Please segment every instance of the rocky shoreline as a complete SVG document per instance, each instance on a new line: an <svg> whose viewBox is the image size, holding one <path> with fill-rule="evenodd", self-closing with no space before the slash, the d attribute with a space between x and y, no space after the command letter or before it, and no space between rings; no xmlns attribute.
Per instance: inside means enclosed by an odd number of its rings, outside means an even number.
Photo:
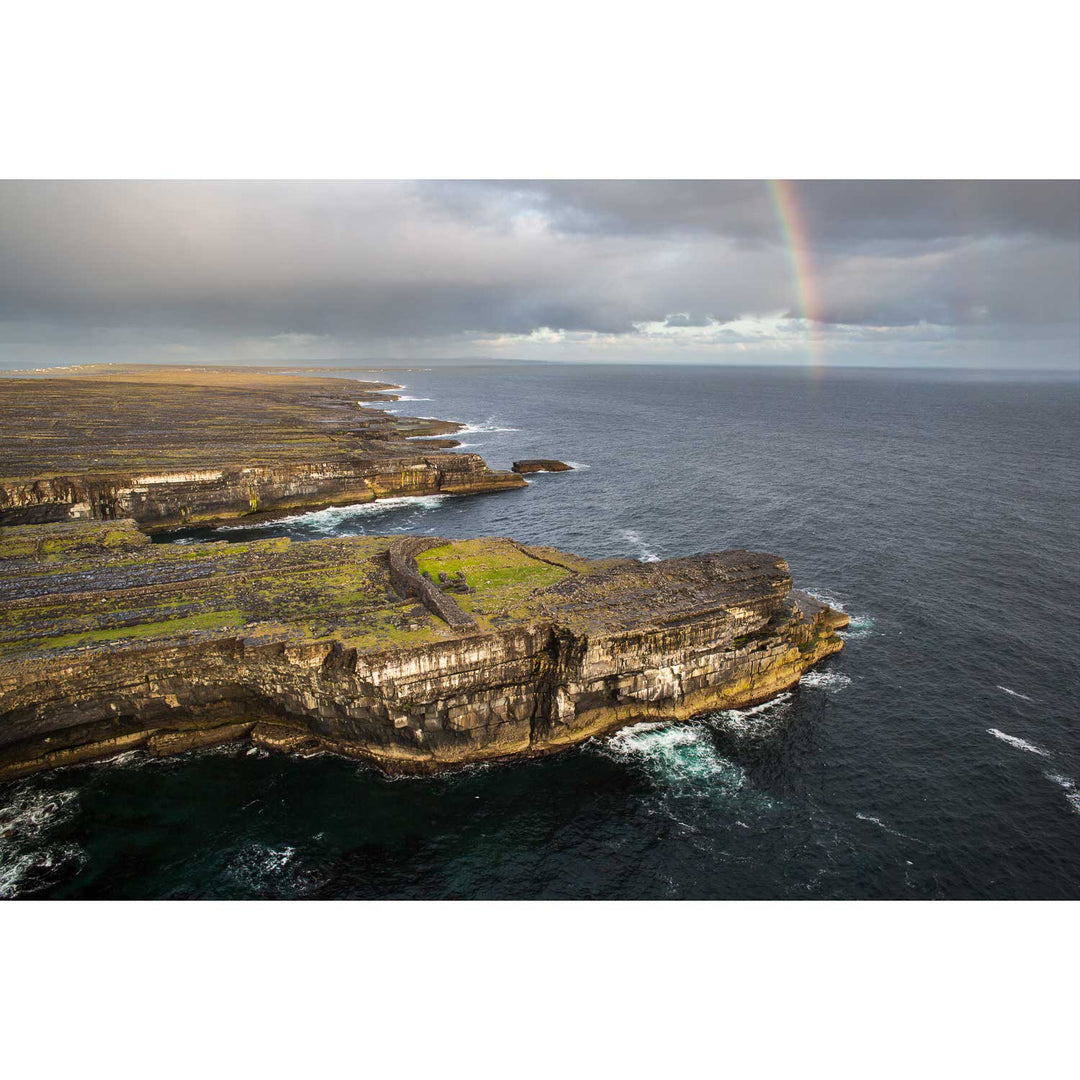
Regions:
<svg viewBox="0 0 1080 1080"><path fill-rule="evenodd" d="M144 367L69 372L59 378L0 377L0 526L86 519L105 520L131 518L150 530L362 503L392 496L483 493L526 487L526 481L513 471L491 470L477 454L446 452L458 441L447 438L465 425L431 418L400 416L364 405L397 401L393 384L284 374L264 369Z"/></svg>
<svg viewBox="0 0 1080 1080"><path fill-rule="evenodd" d="M124 368L44 379L0 379L0 418L9 422L0 441L0 538L0 780L139 750L158 756L235 741L293 753L334 753L367 761L389 773L426 773L472 763L548 754L640 720L679 720L710 710L753 706L791 688L811 666L840 649L846 616L794 589L786 562L775 555L729 551L650 563L624 558L593 560L504 538L354 537L295 543L281 539L248 543L152 544L147 533L174 525L235 519L404 495L498 491L527 485L520 473L491 471L478 455L415 450L411 437L452 435L462 424L394 415L360 403L393 401L392 386L246 370ZM519 471L570 469L553 458L514 462Z"/></svg>

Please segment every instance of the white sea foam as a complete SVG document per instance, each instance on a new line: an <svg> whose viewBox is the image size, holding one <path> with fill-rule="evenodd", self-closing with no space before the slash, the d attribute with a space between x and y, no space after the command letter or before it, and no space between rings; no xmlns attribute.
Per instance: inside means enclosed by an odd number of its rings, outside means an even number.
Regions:
<svg viewBox="0 0 1080 1080"><path fill-rule="evenodd" d="M621 535L638 550L638 559L645 562L656 562L661 561L661 556L647 546L645 541L637 530L627 529L629 530L622 530Z"/></svg>
<svg viewBox="0 0 1080 1080"><path fill-rule="evenodd" d="M873 824L885 831L895 836L912 840L918 840L916 838L895 830L882 821L880 818L860 812L856 812L855 817L860 820Z"/></svg>
<svg viewBox="0 0 1080 1080"><path fill-rule="evenodd" d="M1034 699L1028 696L1001 685L997 685L996 688L1011 696L1030 702Z"/></svg>
<svg viewBox="0 0 1080 1080"><path fill-rule="evenodd" d="M986 729L988 733L1014 747L1020 749L1045 757L1051 756L1050 752L1027 741L1022 738L1010 735L995 728Z"/></svg>
<svg viewBox="0 0 1080 1080"><path fill-rule="evenodd" d="M86 859L85 853L75 844L57 843L49 838L57 826L71 819L78 809L78 792L73 790L55 792L38 790L24 784L12 792L7 803L0 810L0 899L13 898L26 890L39 887L63 872L77 869Z"/></svg>
<svg viewBox="0 0 1080 1080"><path fill-rule="evenodd" d="M590 465L584 463L569 461L564 462L572 469L578 471L591 469Z"/></svg>
<svg viewBox="0 0 1080 1080"><path fill-rule="evenodd" d="M1080 792L1075 781L1068 777L1061 774L1051 773L1045 773L1046 778L1057 784L1064 790L1066 798L1073 810L1080 814Z"/></svg>
<svg viewBox="0 0 1080 1080"><path fill-rule="evenodd" d="M800 686L822 689L837 692L851 685L852 678L839 672L814 670L805 674L800 680Z"/></svg>
<svg viewBox="0 0 1080 1080"><path fill-rule="evenodd" d="M12 899L24 893L28 887L32 890L42 886L64 873L75 873L87 860L85 852L75 844L65 844L27 852L17 853L12 857L0 856L0 899Z"/></svg>
<svg viewBox="0 0 1080 1080"><path fill-rule="evenodd" d="M136 749L123 752L113 757L100 760L92 763L94 765L108 765L121 767L132 766L137 766L145 762L147 755L142 749Z"/></svg>
<svg viewBox="0 0 1080 1080"><path fill-rule="evenodd" d="M287 868L295 855L295 848L289 845L271 846L258 843L251 843L240 849L230 861L227 872L232 879L244 887L257 890L279 884L274 879L279 877Z"/></svg>
<svg viewBox="0 0 1080 1080"><path fill-rule="evenodd" d="M36 838L44 830L69 816L68 808L72 808L78 797L77 791L71 790L56 792L35 790L25 785L13 792L11 800L0 809L0 831L5 837L18 836L25 838Z"/></svg>
<svg viewBox="0 0 1080 1080"><path fill-rule="evenodd" d="M458 433L466 433L470 434L483 433L507 433L519 431L519 429L500 425L496 422L494 417L489 417L487 421L481 422L475 422L453 421L457 423L464 423L464 427L460 428Z"/></svg>
<svg viewBox="0 0 1080 1080"><path fill-rule="evenodd" d="M622 730L607 739L603 748L612 756L623 759L637 759L652 772L660 775L666 783L680 786L699 785L705 781L716 781L729 790L737 790L745 782L745 774L740 767L718 755L704 727L696 723L642 722Z"/></svg>
<svg viewBox="0 0 1080 1080"><path fill-rule="evenodd" d="M729 709L710 714L709 719L727 733L743 737L762 737L773 733L787 711L784 707L791 699L791 692L781 694L767 701L746 709Z"/></svg>
<svg viewBox="0 0 1080 1080"><path fill-rule="evenodd" d="M391 512L410 508L420 512L437 508L445 500L453 496L439 494L420 496L401 496L379 499L369 502L327 508L319 511L312 511L280 518L265 524L274 525L288 524L304 526L332 535L343 522L357 518L373 517ZM216 531L234 531L258 527L251 524L219 525Z"/></svg>
<svg viewBox="0 0 1080 1080"><path fill-rule="evenodd" d="M775 806L772 799L753 788L743 767L718 752L709 723L704 720L687 722L643 722L624 729L594 745L607 757L643 770L652 783L661 801L654 811L695 832L699 827L693 823L696 803L702 807L717 800L738 808L741 814L767 812ZM685 800L692 800L689 822L687 815Z"/></svg>
<svg viewBox="0 0 1080 1080"><path fill-rule="evenodd" d="M399 395L397 400L404 402L427 401L431 401L432 399L427 397L423 397L404 395Z"/></svg>

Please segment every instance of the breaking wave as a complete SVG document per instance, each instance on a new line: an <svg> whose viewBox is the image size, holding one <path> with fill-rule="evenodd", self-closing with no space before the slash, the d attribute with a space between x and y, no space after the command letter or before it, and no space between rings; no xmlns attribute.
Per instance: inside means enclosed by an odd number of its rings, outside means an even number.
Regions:
<svg viewBox="0 0 1080 1080"><path fill-rule="evenodd" d="M638 531L630 529L628 530L622 530L621 535L625 539L637 549L639 560L646 562L656 562L661 561L661 556L648 547Z"/></svg>
<svg viewBox="0 0 1080 1080"><path fill-rule="evenodd" d="M1034 700L1028 696L1001 685L997 685L996 688L1011 696L1030 702Z"/></svg>
<svg viewBox="0 0 1080 1080"><path fill-rule="evenodd" d="M76 844L57 842L50 838L56 827L71 820L78 808L78 793L74 790L55 792L35 790L25 784L14 791L10 801L0 809L0 898L7 899L38 890L79 869L86 861L86 854Z"/></svg>
<svg viewBox="0 0 1080 1080"><path fill-rule="evenodd" d="M578 471L591 469L590 465L584 463L569 461L564 462L572 469Z"/></svg>
<svg viewBox="0 0 1080 1080"><path fill-rule="evenodd" d="M643 722L624 729L593 745L608 759L639 769L648 777L660 802L655 810L694 833L720 809L726 819L735 810L741 818L773 812L777 805L770 796L754 787L745 768L719 751L714 739L713 726L707 718L686 722Z"/></svg>
<svg viewBox="0 0 1080 1080"><path fill-rule="evenodd" d="M1050 752L1027 741L1022 738L1010 735L995 728L988 728L986 732L1018 749L1020 749L1045 757L1051 757Z"/></svg>
<svg viewBox="0 0 1080 1080"><path fill-rule="evenodd" d="M1045 773L1046 778L1057 784L1064 790L1066 799L1074 811L1080 814L1080 790L1075 782L1070 778L1061 774L1051 773Z"/></svg>
<svg viewBox="0 0 1080 1080"><path fill-rule="evenodd" d="M744 709L730 709L711 714L707 718L727 733L740 737L761 738L772 734L788 711L783 707L791 700L792 694L788 692L752 707Z"/></svg>
<svg viewBox="0 0 1080 1080"><path fill-rule="evenodd" d="M475 422L455 421L453 422L465 424L457 433L508 433L520 430L513 427L502 426L497 424L494 417L489 417L487 421L483 422Z"/></svg>
<svg viewBox="0 0 1080 1080"><path fill-rule="evenodd" d="M746 774L741 767L718 755L704 726L698 723L672 723L661 721L639 723L616 733L604 741L603 751L613 758L636 761L667 785L685 789L700 787L705 781L730 793L740 790L746 780Z"/></svg>
<svg viewBox="0 0 1080 1080"><path fill-rule="evenodd" d="M297 526L327 535L336 535L338 530L344 523L360 518L374 517L409 508L419 511L435 509L451 496L443 494L418 496L399 496L381 499L370 502L345 505L278 518L264 524L276 526L285 525ZM218 526L214 531L227 531L248 530L258 526L248 523Z"/></svg>
<svg viewBox="0 0 1080 1080"><path fill-rule="evenodd" d="M821 689L837 692L852 684L852 680L849 676L833 671L812 670L804 675L800 680L799 685L805 687Z"/></svg>
<svg viewBox="0 0 1080 1080"><path fill-rule="evenodd" d="M405 402L424 401L431 401L432 399L428 397L424 397L404 395L399 395L397 399L399 401Z"/></svg>

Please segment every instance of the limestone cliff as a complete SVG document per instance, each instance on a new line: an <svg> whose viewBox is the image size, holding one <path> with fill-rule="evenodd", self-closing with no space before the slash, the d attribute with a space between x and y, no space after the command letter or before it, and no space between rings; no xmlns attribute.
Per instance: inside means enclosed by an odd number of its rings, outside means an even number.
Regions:
<svg viewBox="0 0 1080 1080"><path fill-rule="evenodd" d="M711 709L752 705L790 687L811 665L842 647L837 631L847 617L793 590L787 564L774 556L734 550L648 564L622 559L595 561L498 538L458 542L361 537L292 544L283 539L249 544L151 545L131 521L32 526L0 530L0 778L139 748L157 755L237 739L297 752L331 751L368 760L389 771L427 771L464 763L551 752L640 719L680 719ZM464 619L452 620L435 597L449 600Z"/></svg>

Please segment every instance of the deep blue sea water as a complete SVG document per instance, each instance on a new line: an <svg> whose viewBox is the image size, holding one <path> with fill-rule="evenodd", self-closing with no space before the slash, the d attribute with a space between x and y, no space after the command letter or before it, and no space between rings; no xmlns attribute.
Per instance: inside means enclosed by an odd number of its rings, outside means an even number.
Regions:
<svg viewBox="0 0 1080 1080"><path fill-rule="evenodd" d="M456 537L501 534L594 556L664 557L739 546L787 557L796 582L852 614L844 652L804 679L795 692L759 710L712 714L686 724L635 728L541 761L471 769L442 778L389 781L366 767L329 757L297 760L236 747L151 762L139 755L0 785L0 895L48 897L682 898L1080 898L1080 389L1076 380L980 374L758 368L521 365L441 367L386 376L406 385L399 411L469 421L463 440L496 468L521 457L552 456L579 464L573 473L535 476L523 491L465 498L432 498L320 512L249 530L204 530L175 536L185 541L417 531Z"/></svg>

